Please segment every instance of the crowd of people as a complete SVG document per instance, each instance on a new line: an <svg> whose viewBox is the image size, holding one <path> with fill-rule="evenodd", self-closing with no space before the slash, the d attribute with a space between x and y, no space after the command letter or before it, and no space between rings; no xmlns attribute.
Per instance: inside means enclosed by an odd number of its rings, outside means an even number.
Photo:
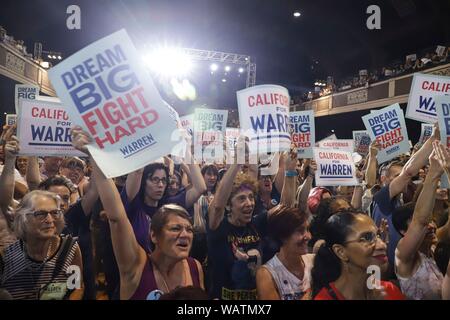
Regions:
<svg viewBox="0 0 450 320"><path fill-rule="evenodd" d="M83 299L90 300L98 298L98 290L105 290L108 299L141 300L173 299L280 300L450 299L450 229L448 190L439 187L441 177L450 177L450 150L440 143L440 134L437 126L429 140L411 153L382 164L377 163L378 143L372 143L369 154L357 164L359 185L333 187L315 186L316 163L310 159L298 159L295 147L272 158L278 170L271 172L256 164L203 163L194 159L188 147L181 163L168 156L127 175L111 179L106 178L86 148L91 141L90 135L77 126L72 129L72 145L87 156L83 159L72 157L20 157L20 142L14 134L16 126L5 126L1 135L0 216L0 299ZM98 288L99 268L105 276L104 288ZM239 138L237 148L245 151L245 139Z"/></svg>
<svg viewBox="0 0 450 320"><path fill-rule="evenodd" d="M331 76L331 81L327 81L325 85L321 87L315 87L315 89L308 92L304 93L301 100L305 102L320 97L356 88L367 87L376 82L403 75L410 73L417 72L442 64L449 62L449 55L450 47L443 47L442 52L437 52L436 48L425 50L422 55L413 54L406 57L404 61L397 61L387 66L374 70L360 70L359 74L351 77L344 78L339 84L335 84Z"/></svg>

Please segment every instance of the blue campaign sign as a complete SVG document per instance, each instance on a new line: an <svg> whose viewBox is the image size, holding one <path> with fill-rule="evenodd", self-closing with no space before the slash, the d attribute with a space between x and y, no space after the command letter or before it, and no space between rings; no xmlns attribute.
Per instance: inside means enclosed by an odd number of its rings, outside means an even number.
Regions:
<svg viewBox="0 0 450 320"><path fill-rule="evenodd" d="M377 140L381 145L381 149L378 154L377 158L380 164L381 163L388 161L402 154L410 151L409 141L403 112L398 104L395 104L361 117L372 140Z"/></svg>
<svg viewBox="0 0 450 320"><path fill-rule="evenodd" d="M313 158L313 148L315 144L315 132L314 113L311 109L307 111L290 112L289 119L290 120L291 134L292 141L295 145L297 149L298 158Z"/></svg>

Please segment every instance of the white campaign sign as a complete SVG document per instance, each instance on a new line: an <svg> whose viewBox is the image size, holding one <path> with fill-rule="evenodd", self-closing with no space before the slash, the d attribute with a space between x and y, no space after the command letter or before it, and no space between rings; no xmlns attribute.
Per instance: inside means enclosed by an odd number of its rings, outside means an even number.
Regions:
<svg viewBox="0 0 450 320"><path fill-rule="evenodd" d="M407 118L429 123L435 123L437 120L435 102L434 97L443 95L450 94L450 77L439 76L428 74L415 73L413 79L409 96L406 114Z"/></svg>
<svg viewBox="0 0 450 320"><path fill-rule="evenodd" d="M438 122L440 131L441 143L448 148L450 148L450 96L441 96L435 98L436 105L436 109L438 117ZM441 183L440 188L450 188L445 172L441 177Z"/></svg>
<svg viewBox="0 0 450 320"><path fill-rule="evenodd" d="M49 71L49 76L57 94L65 106L74 124L81 126L92 135L94 142L87 147L106 177L114 177L126 174L141 168L162 156L170 154L178 142L171 138L177 126L148 73L142 66L142 60L124 29L90 45L60 63Z"/></svg>
<svg viewBox="0 0 450 320"><path fill-rule="evenodd" d="M351 153L354 152L354 141L351 139L340 139L336 140L326 139L328 140L323 140L319 142L319 148L323 148L337 150L346 151Z"/></svg>
<svg viewBox="0 0 450 320"><path fill-rule="evenodd" d="M314 158L317 164L317 169L315 175L316 186L337 186L341 185L346 186L352 186L358 184L355 167L351 152L333 150L329 149L314 148Z"/></svg>
<svg viewBox="0 0 450 320"><path fill-rule="evenodd" d="M238 128L226 128L226 142L227 152L231 155L229 156L234 157L235 153L235 147L240 134L240 129Z"/></svg>
<svg viewBox="0 0 450 320"><path fill-rule="evenodd" d="M289 108L290 102L289 94L286 88L276 85L258 85L237 92L237 97L241 130L241 133L249 137L250 141L249 145L249 149L252 154L261 154L280 151L288 151L290 147Z"/></svg>
<svg viewBox="0 0 450 320"><path fill-rule="evenodd" d="M199 161L203 160L210 162L223 160L224 152L223 145L228 115L228 111L226 110L209 109L203 108L196 108L194 116L194 152L195 158Z"/></svg>
<svg viewBox="0 0 450 320"><path fill-rule="evenodd" d="M418 142L418 146L421 147L427 140L427 139L431 137L433 130L433 124L423 123L421 125L421 135Z"/></svg>
<svg viewBox="0 0 450 320"><path fill-rule="evenodd" d="M314 113L311 109L307 111L303 111L291 112L289 117L291 130L291 138L297 149L297 154L298 158L313 158L313 148L315 144L315 128Z"/></svg>
<svg viewBox="0 0 450 320"><path fill-rule="evenodd" d="M364 156L368 154L371 142L371 139L367 131L368 130L360 130L356 131L352 131L355 148L354 151Z"/></svg>
<svg viewBox="0 0 450 320"><path fill-rule="evenodd" d="M378 153L377 158L380 164L410 151L409 141L404 117L403 112L398 104L392 105L362 117L364 124L366 127L372 141L377 140L381 145L381 149Z"/></svg>
<svg viewBox="0 0 450 320"><path fill-rule="evenodd" d="M19 99L19 110L17 134L21 144L20 151L20 155L33 156L86 156L72 147L71 140L70 130L72 126L72 122L64 107L60 104L36 100Z"/></svg>
<svg viewBox="0 0 450 320"><path fill-rule="evenodd" d="M16 114L19 114L19 99L24 99L33 100L38 98L39 96L39 86L34 85L22 84L16 84L15 87L15 106Z"/></svg>
<svg viewBox="0 0 450 320"><path fill-rule="evenodd" d="M181 124L184 129L192 136L195 134L193 133L194 127L194 114L189 114L191 115L188 115L180 117Z"/></svg>

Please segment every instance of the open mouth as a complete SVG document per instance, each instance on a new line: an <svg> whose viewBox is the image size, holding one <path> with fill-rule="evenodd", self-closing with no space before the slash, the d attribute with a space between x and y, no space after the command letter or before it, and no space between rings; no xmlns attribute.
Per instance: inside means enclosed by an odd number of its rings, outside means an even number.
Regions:
<svg viewBox="0 0 450 320"><path fill-rule="evenodd" d="M184 250L188 249L189 247L189 242L185 241L182 241L178 243L177 242L176 246L181 249Z"/></svg>
<svg viewBox="0 0 450 320"><path fill-rule="evenodd" d="M378 260L383 263L386 263L388 260L387 255L383 254L379 254L381 255L374 256L372 257Z"/></svg>

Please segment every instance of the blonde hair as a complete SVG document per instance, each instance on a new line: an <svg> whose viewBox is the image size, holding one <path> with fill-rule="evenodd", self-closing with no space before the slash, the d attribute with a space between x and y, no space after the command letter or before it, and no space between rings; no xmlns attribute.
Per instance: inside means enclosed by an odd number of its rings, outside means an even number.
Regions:
<svg viewBox="0 0 450 320"><path fill-rule="evenodd" d="M35 203L38 197L45 197L54 200L57 206L58 210L60 210L61 202L61 198L56 194L48 191L38 190L34 190L24 196L18 206L15 210L14 214L14 218L13 229L18 239L26 240L28 228L28 218L29 214L34 212ZM64 219L63 217L57 221L55 221L56 231L58 234L61 233L64 227Z"/></svg>

